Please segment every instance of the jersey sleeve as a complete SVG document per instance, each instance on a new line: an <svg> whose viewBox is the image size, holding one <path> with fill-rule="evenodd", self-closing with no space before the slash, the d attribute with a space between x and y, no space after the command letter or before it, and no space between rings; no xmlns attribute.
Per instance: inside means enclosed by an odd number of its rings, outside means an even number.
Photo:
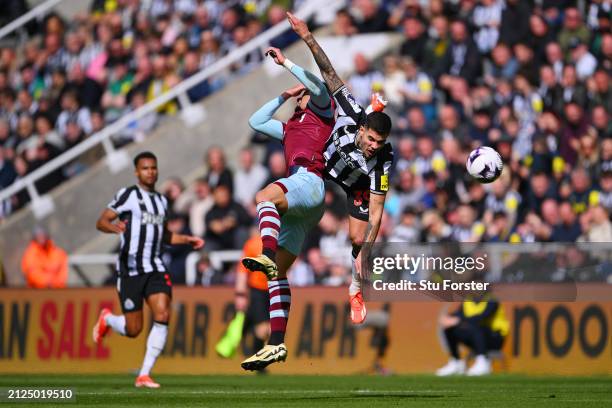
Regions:
<svg viewBox="0 0 612 408"><path fill-rule="evenodd" d="M351 118L358 126L365 124L366 118L366 114L364 109L358 104L346 85L344 85L333 94L334 99L338 105L339 111L338 111L340 116L347 116Z"/></svg>
<svg viewBox="0 0 612 408"><path fill-rule="evenodd" d="M387 143L380 152L378 162L370 174L370 192L374 194L386 194L389 189L389 173L393 160L393 152L390 144Z"/></svg>
<svg viewBox="0 0 612 408"><path fill-rule="evenodd" d="M333 117L333 110L331 104L331 100L324 82L318 78L312 73L295 64L290 71L306 88L310 94L310 99L309 104L314 111L318 114L325 117Z"/></svg>
<svg viewBox="0 0 612 408"><path fill-rule="evenodd" d="M107 208L111 209L113 211L118 214L124 213L124 212L129 210L128 205L129 201L129 197L133 189L131 188L121 188L115 195L112 201L108 204Z"/></svg>

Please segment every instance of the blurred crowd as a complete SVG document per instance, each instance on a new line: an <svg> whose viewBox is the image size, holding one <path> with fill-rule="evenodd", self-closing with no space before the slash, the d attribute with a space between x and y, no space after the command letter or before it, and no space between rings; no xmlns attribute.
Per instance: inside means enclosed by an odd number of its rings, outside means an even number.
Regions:
<svg viewBox="0 0 612 408"><path fill-rule="evenodd" d="M182 80L202 70L284 18L288 3L184 0L93 0L89 12L66 21L56 14L50 14L35 27L28 26L31 36L22 47L5 46L0 48L0 190L6 187L119 118L165 92ZM187 94L191 101L197 101L222 87L234 77L249 72L262 61L262 55L252 52L229 68L190 89ZM113 143L118 146L143 140L161 116L174 114L178 110L177 101L172 100L153 113L134 122L113 137ZM63 181L84 170L100 154L93 153L54 172L35 184L42 195ZM0 220L29 201L28 192L24 191L0 205ZM0 8L11 7L11 12L3 15L15 17L25 11L25 1L13 0L1 3ZM291 32L272 39L271 46L284 47L297 39Z"/></svg>
<svg viewBox="0 0 612 408"><path fill-rule="evenodd" d="M612 69L611 1L603 0L583 1L561 0L355 0L341 2L331 27L335 35L344 36L383 31L400 33L404 39L398 51L374 62L359 54L354 57L355 73L345 78L359 102L366 105L372 92L382 92L389 103L386 112L392 116L395 159L379 240L390 242L518 242L559 241L612 242L612 141L610 76ZM291 5L260 1L115 1L95 1L90 14L67 24L54 15L45 20L41 37L28 44L19 60L12 49L2 49L0 117L0 185L5 186L6 163L12 163L19 177L41 162L210 63L284 17L284 10ZM254 231L254 193L267 183L284 176L282 145L255 134L251 145L242 149L235 168L228 167L222 147L211 148L206 154L207 174L186 187L178 178L169 180L161 189L173 207L169 228L205 237L208 250L239 249ZM344 194L329 185L326 197L327 212L307 241L290 277L294 284L344 285L349 278L347 217ZM464 163L470 151L481 144L494 147L506 163L502 175L496 182L484 186L467 176ZM195 88L191 99L198 99L259 62L263 56L254 53L228 72ZM214 270L205 253L197 266L199 279L206 284L230 282L233 274ZM183 281L188 248L177 247L166 253L176 282ZM117 144L139 139L156 120L135 125L132 134L121 135ZM272 45L282 48L296 39L289 32ZM177 109L172 101L157 113L170 114Z"/></svg>
<svg viewBox="0 0 612 408"><path fill-rule="evenodd" d="M389 103L386 112L393 117L394 131L390 139L396 156L379 239L388 242L513 242L559 241L612 242L612 127L609 120L612 106L609 78L612 68L611 2L486 0L377 2L369 0L356 0L338 11L332 26L336 36L382 31L397 31L405 36L399 51L376 63L359 54L354 57L355 73L345 79L358 101L366 106L372 92L382 92ZM177 212L177 225L205 237L210 249L239 249L249 233L255 216L253 197L258 188L283 175L284 164L279 145L254 134L253 143L264 143L263 158L258 164L252 146L242 150L236 170L228 168L221 148L212 148L206 155L209 174L186 188L176 179L164 187ZM289 275L294 284L344 285L350 277L347 259L337 255L348 251L348 228L344 194L328 184L325 215L307 241L302 254ZM464 168L469 151L480 145L493 146L503 156L505 167L501 178L486 186L470 178ZM203 257L197 268L212 274L208 257ZM219 273L212 283L232 280L231 274Z"/></svg>

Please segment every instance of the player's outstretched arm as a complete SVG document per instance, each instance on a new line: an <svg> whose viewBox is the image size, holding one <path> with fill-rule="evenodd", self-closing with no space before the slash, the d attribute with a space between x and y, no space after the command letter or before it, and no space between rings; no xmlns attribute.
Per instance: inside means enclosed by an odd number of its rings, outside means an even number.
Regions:
<svg viewBox="0 0 612 408"><path fill-rule="evenodd" d="M331 94L333 94L344 85L342 81L336 72L324 51L317 42L312 34L309 30L305 22L295 16L291 13L287 12L288 19L292 28L309 47Z"/></svg>
<svg viewBox="0 0 612 408"><path fill-rule="evenodd" d="M126 229L126 224L123 220L118 220L118 214L112 210L107 207L102 213L96 223L96 228L100 231L106 233L122 234Z"/></svg>
<svg viewBox="0 0 612 408"><path fill-rule="evenodd" d="M271 57L277 65L283 66L293 74L305 87L309 91L312 101L316 107L328 107L331 100L325 84L317 76L293 62L284 56L280 49L274 47L270 47L266 50L265 55Z"/></svg>
<svg viewBox="0 0 612 408"><path fill-rule="evenodd" d="M272 118L277 109L289 98L299 95L303 91L304 86L300 84L285 91L281 95L266 103L249 118L249 124L251 128L257 131L280 140L284 138L283 126L282 122Z"/></svg>
<svg viewBox="0 0 612 408"><path fill-rule="evenodd" d="M191 245L195 250L199 249L203 247L205 243L203 239L199 237L180 234L168 231L167 227L164 227L163 241L168 244L173 245Z"/></svg>

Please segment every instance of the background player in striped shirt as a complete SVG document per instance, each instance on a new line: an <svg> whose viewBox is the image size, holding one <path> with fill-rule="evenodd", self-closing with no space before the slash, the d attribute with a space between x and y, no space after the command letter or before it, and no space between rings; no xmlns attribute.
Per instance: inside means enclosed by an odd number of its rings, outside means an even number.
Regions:
<svg viewBox="0 0 612 408"><path fill-rule="evenodd" d="M134 158L135 174L138 181L136 185L121 189L101 215L96 224L96 228L103 232L121 235L120 253L117 262L117 285L120 302L123 314L114 316L109 309L103 309L93 330L94 342L98 343L111 329L124 336L135 337L143 330L143 299L147 302L152 312L154 322L147 340L144 361L135 383L135 387L159 388L159 384L151 379L150 372L166 341L171 297L171 281L161 257L163 243L174 245L189 244L195 249L201 249L205 242L199 237L171 233L166 227L167 209L167 199L155 190L158 175L157 158L152 152L142 152Z"/></svg>
<svg viewBox="0 0 612 408"><path fill-rule="evenodd" d="M366 316L366 310L362 295L361 284L361 267L358 255L364 243L373 243L376 239L381 222L386 194L389 187L388 174L393 158L392 146L386 141L391 129L391 119L381 111L385 103L376 97L371 100L374 111L368 113L358 104L337 74L325 53L315 39L305 23L291 13L287 13L289 21L293 29L304 41L311 51L329 90L338 106L338 117L332 135L327 143L324 155L326 164L326 176L332 179L344 189L347 195L349 210L349 233L353 248L352 282L349 289L352 322L356 324L362 323Z"/></svg>
<svg viewBox="0 0 612 408"><path fill-rule="evenodd" d="M245 370L259 370L276 361L285 361L287 354L284 339L291 301L291 294L286 274L299 253L308 231L319 222L324 210L323 200L325 193L323 180L324 164L323 151L334 124L334 105L323 82L311 73L294 64L275 48L270 48L265 54L272 57L277 64L286 67L302 84L285 91L282 95L268 102L250 117L249 124L253 129L283 141L288 176L270 184L256 194L259 227L263 248L261 256L243 258L243 264L247 269L264 271L268 278L270 322L271 333L268 345L241 363ZM272 118L273 114L287 99L296 97L297 106L291 118L285 124Z"/></svg>

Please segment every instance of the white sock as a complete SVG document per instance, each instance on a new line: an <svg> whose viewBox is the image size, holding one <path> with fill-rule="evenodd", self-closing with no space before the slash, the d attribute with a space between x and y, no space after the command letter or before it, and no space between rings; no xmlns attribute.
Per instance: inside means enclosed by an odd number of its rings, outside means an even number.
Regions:
<svg viewBox="0 0 612 408"><path fill-rule="evenodd" d="M142 368L141 369L139 375L149 375L152 368L156 360L161 353L165 345L168 331L168 327L167 324L155 322L154 323L147 340L146 352Z"/></svg>
<svg viewBox="0 0 612 408"><path fill-rule="evenodd" d="M349 295L352 296L356 294L357 292L361 291L361 279L356 269L355 264L355 258L352 258L351 267L352 279L351 283L349 287Z"/></svg>
<svg viewBox="0 0 612 408"><path fill-rule="evenodd" d="M126 335L126 321L124 315L118 315L108 314L105 318L106 324L112 328L114 332L124 336Z"/></svg>

